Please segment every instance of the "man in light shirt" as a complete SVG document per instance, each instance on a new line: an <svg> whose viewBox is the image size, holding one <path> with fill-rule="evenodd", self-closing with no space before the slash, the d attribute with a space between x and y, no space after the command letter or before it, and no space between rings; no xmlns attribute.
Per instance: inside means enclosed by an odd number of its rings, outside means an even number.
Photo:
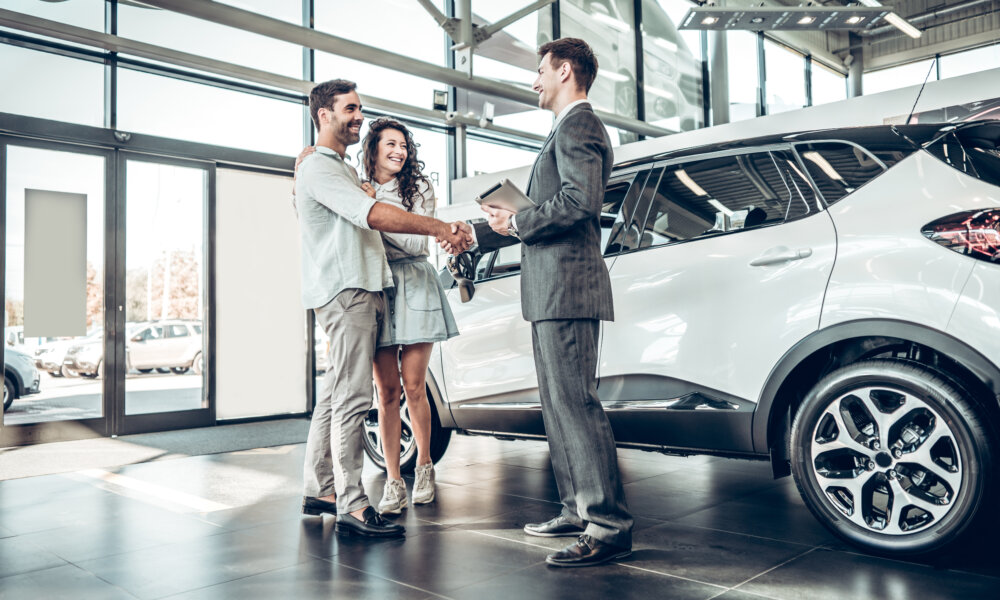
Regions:
<svg viewBox="0 0 1000 600"><path fill-rule="evenodd" d="M371 537L397 537L405 534L402 526L383 520L371 505L362 486L363 445L363 420L373 402L372 365L376 340L386 310L383 290L394 286L379 231L431 235L461 251L471 243L465 224L450 224L408 212L385 203L378 203L363 191L356 170L345 162L347 147L358 142L363 119L361 102L353 82L337 79L316 85L310 93L310 111L317 130L316 152L305 157L298 168L295 186L295 201L302 237L303 307L314 310L316 318L330 339L330 363L314 410L306 448L303 513L312 515L337 514L336 532Z"/></svg>

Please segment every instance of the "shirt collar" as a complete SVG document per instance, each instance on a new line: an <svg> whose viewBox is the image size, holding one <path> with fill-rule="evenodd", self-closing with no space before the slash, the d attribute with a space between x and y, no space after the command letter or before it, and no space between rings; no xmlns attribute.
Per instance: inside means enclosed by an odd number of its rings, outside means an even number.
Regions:
<svg viewBox="0 0 1000 600"><path fill-rule="evenodd" d="M326 146L316 145L315 148L316 152L342 160L345 158L332 149Z"/></svg>
<svg viewBox="0 0 1000 600"><path fill-rule="evenodd" d="M585 103L589 104L589 100L585 98L572 102L563 108L560 112L555 118L553 125L553 129L557 126L562 119L576 106Z"/></svg>

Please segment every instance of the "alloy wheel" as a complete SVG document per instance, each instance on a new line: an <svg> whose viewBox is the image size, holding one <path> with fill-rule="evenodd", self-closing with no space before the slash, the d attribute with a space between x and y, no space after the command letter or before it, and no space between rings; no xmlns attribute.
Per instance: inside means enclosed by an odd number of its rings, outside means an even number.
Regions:
<svg viewBox="0 0 1000 600"><path fill-rule="evenodd" d="M363 423L366 448L375 463L384 468L386 451L379 427L378 410L374 407L368 411ZM405 396L400 398L400 411L401 431L399 452L401 469L408 470L402 467L408 463L415 455L417 449Z"/></svg>
<svg viewBox="0 0 1000 600"><path fill-rule="evenodd" d="M857 526L884 535L903 535L927 528L943 519L953 507L953 501L961 490L964 466L954 432L934 408L917 396L887 387L873 386L852 390L830 403L817 422L812 435L810 460L816 481L833 507Z"/></svg>

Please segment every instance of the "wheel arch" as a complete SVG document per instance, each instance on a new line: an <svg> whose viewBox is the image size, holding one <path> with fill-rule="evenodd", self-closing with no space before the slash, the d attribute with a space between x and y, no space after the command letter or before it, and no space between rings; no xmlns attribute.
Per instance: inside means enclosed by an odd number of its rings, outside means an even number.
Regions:
<svg viewBox="0 0 1000 600"><path fill-rule="evenodd" d="M446 429L456 429L456 424L450 410L446 403L444 395L436 380L432 371L428 368L426 379L426 387L428 391L428 398L433 409L435 409L437 416L442 427Z"/></svg>
<svg viewBox="0 0 1000 600"><path fill-rule="evenodd" d="M838 324L813 333L802 340L787 352L772 370L760 395L752 426L753 444L755 452L771 454L776 476L789 474L776 463L785 459L785 448L781 445L790 427L791 410L822 376L836 368L896 347L917 347L931 351L940 360L947 363L948 368L944 375L957 379L956 383L968 389L978 398L988 398L988 419L996 428L1000 406L1000 368L974 349L955 337L916 323L894 320L866 319Z"/></svg>

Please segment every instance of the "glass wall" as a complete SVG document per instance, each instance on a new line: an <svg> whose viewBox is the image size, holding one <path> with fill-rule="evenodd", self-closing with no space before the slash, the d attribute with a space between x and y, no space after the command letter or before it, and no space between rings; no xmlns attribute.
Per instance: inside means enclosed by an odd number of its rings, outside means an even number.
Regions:
<svg viewBox="0 0 1000 600"><path fill-rule="evenodd" d="M6 166L6 227L4 239L6 257L4 321L5 333L5 425L18 425L42 422L102 417L102 386L96 379L103 365L105 158L97 156L24 147L9 145ZM70 301L70 311L83 318L67 327L46 306L55 295ZM59 209L47 215L33 210L52 199L37 195L55 191ZM56 273L43 266L55 261L70 269L68 278L63 268ZM73 285L73 281L86 284L84 288ZM83 236L71 235L74 230Z"/></svg>
<svg viewBox="0 0 1000 600"><path fill-rule="evenodd" d="M753 118L757 116L757 109L759 93L759 78L757 56L757 36L752 33L740 31L728 31L727 36L727 55L730 110L730 121L734 122Z"/></svg>
<svg viewBox="0 0 1000 600"><path fill-rule="evenodd" d="M940 60L940 73L942 79L996 68L1000 67L1000 44L994 44L963 52L942 56Z"/></svg>
<svg viewBox="0 0 1000 600"><path fill-rule="evenodd" d="M477 47L473 62L474 76L485 77L530 88L537 76L537 48L541 43L552 39L551 7L545 7L509 25ZM457 112L481 114L484 102L488 101L494 105L494 124L546 136L552 125L552 113L528 105L464 90L457 90ZM494 23L529 4L529 0L474 0L472 5L475 21L480 24Z"/></svg>
<svg viewBox="0 0 1000 600"><path fill-rule="evenodd" d="M32 16L87 29L95 31L105 31L105 13L107 4L105 0L64 0L60 2L52 2L44 0L4 0L1 7L5 9L32 15ZM59 43L73 46L88 47L84 45L60 40ZM0 31L17 31L0 27ZM46 39L53 39L45 36L37 36Z"/></svg>
<svg viewBox="0 0 1000 600"><path fill-rule="evenodd" d="M300 46L162 9L129 3L118 3L118 35L131 39L291 77L300 78L302 73L302 51ZM277 13L268 15L297 23L301 22L301 4L294 2L275 3L262 0L242 0L239 7L254 9L261 7L268 7Z"/></svg>
<svg viewBox="0 0 1000 600"><path fill-rule="evenodd" d="M98 127L104 126L104 67L102 63L76 59L40 51L0 44L0 80L4 89L0 96L0 112L5 112ZM70 94L73 101L66 101ZM38 73L44 73L45 77L39 77Z"/></svg>
<svg viewBox="0 0 1000 600"><path fill-rule="evenodd" d="M368 0L362 8L345 9L345 4L337 2L315 2L315 30L440 66L447 66L443 31L432 18L418 3L407 0ZM360 93L427 109L432 107L434 90L447 89L443 84L408 74L322 52L315 52L315 80L320 81L341 78L357 82ZM444 10L443 2L438 0L438 9ZM377 21L371 18L377 14Z"/></svg>
<svg viewBox="0 0 1000 600"><path fill-rule="evenodd" d="M303 147L302 132L303 105L293 102L279 100L212 86L121 68L119 72L118 93L118 129L260 152L292 156L297 155Z"/></svg>
<svg viewBox="0 0 1000 600"><path fill-rule="evenodd" d="M467 168L469 176L496 172L531 165L537 156L537 151L518 148L469 137L467 141ZM459 198L456 202L464 201Z"/></svg>
<svg viewBox="0 0 1000 600"><path fill-rule="evenodd" d="M847 81L846 76L831 69L813 59L811 64L812 86L812 105L816 105L839 101L847 99Z"/></svg>
<svg viewBox="0 0 1000 600"><path fill-rule="evenodd" d="M590 92L589 97L595 107L621 116L636 117L637 111L634 16L633 0L560 0L560 32L563 37L579 37L591 44L600 66L597 77Z"/></svg>
<svg viewBox="0 0 1000 600"><path fill-rule="evenodd" d="M806 106L805 72L805 60L803 55L765 38L764 44L767 103L767 114L775 114L801 108Z"/></svg>
<svg viewBox="0 0 1000 600"><path fill-rule="evenodd" d="M926 80L931 82L937 78L932 67L933 59L921 61L865 73L862 79L863 93L867 95L909 86L920 85Z"/></svg>
<svg viewBox="0 0 1000 600"><path fill-rule="evenodd" d="M205 353L204 218L207 201L207 173L204 169L130 160L126 162L126 274L125 290L126 354L125 411L127 415L166 412L202 408Z"/></svg>
<svg viewBox="0 0 1000 600"><path fill-rule="evenodd" d="M701 33L696 31L678 31L675 26L693 5L686 0L644 0L642 4L642 33L645 105L645 120L651 124L676 131L697 129L704 126L702 82Z"/></svg>

